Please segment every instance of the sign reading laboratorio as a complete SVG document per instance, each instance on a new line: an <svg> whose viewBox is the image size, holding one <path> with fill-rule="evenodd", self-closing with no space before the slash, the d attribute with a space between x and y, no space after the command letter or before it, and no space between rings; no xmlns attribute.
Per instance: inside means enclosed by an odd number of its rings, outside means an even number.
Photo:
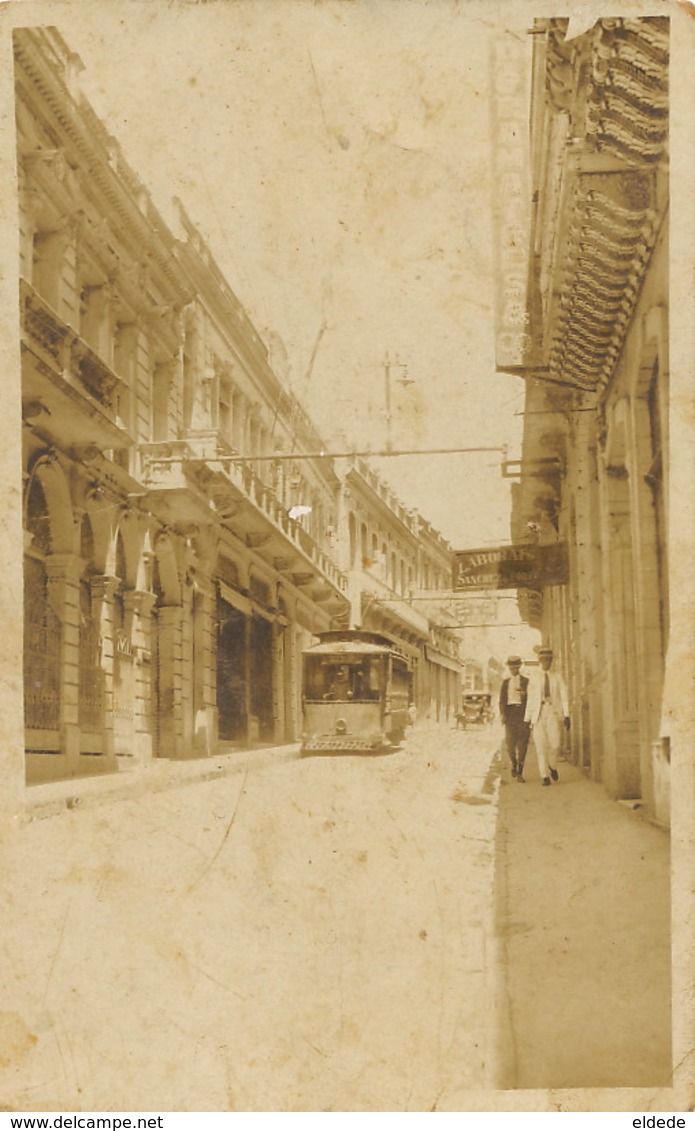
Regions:
<svg viewBox="0 0 695 1131"><path fill-rule="evenodd" d="M527 289L530 231L529 85L530 56L528 35L504 29L492 40L490 60L490 130L493 174L492 193L495 278L495 358L498 369L522 367L530 344L528 328Z"/></svg>
<svg viewBox="0 0 695 1131"><path fill-rule="evenodd" d="M568 574L567 548L565 542L546 545L524 544L460 551L454 552L453 588L457 591L482 589L537 588L566 583Z"/></svg>

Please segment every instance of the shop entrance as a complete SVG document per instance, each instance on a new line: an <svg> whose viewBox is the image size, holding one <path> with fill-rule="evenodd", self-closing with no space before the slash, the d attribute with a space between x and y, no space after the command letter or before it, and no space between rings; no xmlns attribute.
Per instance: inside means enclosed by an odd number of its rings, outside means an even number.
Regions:
<svg viewBox="0 0 695 1131"><path fill-rule="evenodd" d="M257 722L259 741L274 741L273 691L273 625L262 616L254 615L251 622L251 715Z"/></svg>
<svg viewBox="0 0 695 1131"><path fill-rule="evenodd" d="M248 733L247 683L246 659L247 651L246 631L246 616L219 597L217 610L218 620L217 659L217 698L219 739L229 741L246 740Z"/></svg>

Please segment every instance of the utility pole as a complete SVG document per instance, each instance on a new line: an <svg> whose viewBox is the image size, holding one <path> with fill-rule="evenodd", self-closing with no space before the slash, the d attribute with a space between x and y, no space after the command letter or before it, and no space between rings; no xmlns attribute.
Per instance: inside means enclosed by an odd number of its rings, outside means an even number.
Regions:
<svg viewBox="0 0 695 1131"><path fill-rule="evenodd" d="M392 450L392 430L391 385L391 371L392 367L400 368L403 372L398 379L404 386L413 382L408 375L407 362L401 362L397 354L393 363L390 359L389 354L390 353L386 352L383 364L384 369L385 383L384 389L385 401L386 431L386 450L389 454Z"/></svg>

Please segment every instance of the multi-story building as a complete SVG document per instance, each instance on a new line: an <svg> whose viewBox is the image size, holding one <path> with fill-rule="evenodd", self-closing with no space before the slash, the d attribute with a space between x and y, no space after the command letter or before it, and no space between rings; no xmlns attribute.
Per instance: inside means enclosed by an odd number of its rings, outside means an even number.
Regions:
<svg viewBox="0 0 695 1131"><path fill-rule="evenodd" d="M651 17L635 19L601 19L589 30L568 41L566 19L535 21L531 113L532 218L529 310L524 365L517 370L528 379L521 479L515 494L513 540L565 541L569 554L569 583L522 595L522 611L554 646L558 662L567 673L572 697L572 756L618 798L640 798L657 820L668 822L670 705L665 689L674 660L669 651L669 516L668 203L668 18Z"/></svg>
<svg viewBox="0 0 695 1131"><path fill-rule="evenodd" d="M299 401L278 379L261 339L181 204L173 231L78 88L79 61L55 29L19 29L15 34L21 297L21 361L24 479L25 593L24 690L28 781L37 782L138 765L157 757L183 757L254 744L297 740L301 726L301 650L322 630L352 622L393 632L412 661L419 705L445 716L456 697L458 665L455 639L437 619L417 611L407 601L414 589L448 585L450 549L428 524L403 508L362 460L339 470Z"/></svg>
<svg viewBox="0 0 695 1131"><path fill-rule="evenodd" d="M379 631L399 644L412 665L414 702L419 715L445 720L456 710L461 686L458 637L451 627L455 618L436 603L436 590L450 590L452 574L452 549L443 537L414 510L408 510L363 458L339 462L343 486L340 522L341 569L347 574L352 626Z"/></svg>
<svg viewBox="0 0 695 1131"><path fill-rule="evenodd" d="M341 485L329 460L287 459L292 452L318 451L323 445L303 410L270 369L267 350L183 210L177 239L75 85L80 64L54 28L15 32L19 194L25 502L25 691L28 774L31 781L114 768L118 760L205 753L219 742L290 741L299 733L299 651L315 632L347 617L346 581L330 557Z"/></svg>

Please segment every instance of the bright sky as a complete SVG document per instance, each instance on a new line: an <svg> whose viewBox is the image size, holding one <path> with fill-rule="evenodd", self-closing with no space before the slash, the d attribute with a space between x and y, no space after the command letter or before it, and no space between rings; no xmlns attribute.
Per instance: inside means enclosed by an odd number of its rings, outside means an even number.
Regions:
<svg viewBox="0 0 695 1131"><path fill-rule="evenodd" d="M494 372L492 250L488 119L489 37L506 26L490 19L491 12L513 14L512 6L420 0L247 0L206 4L101 0L97 3L52 5L52 20L86 64L82 87L169 221L171 196L178 195L208 240L227 278L266 341L273 341L273 356L330 444L385 447L384 355L405 360L413 383L403 387L398 366L392 370L393 440L395 448L509 446L518 456L523 383ZM498 453L473 456L390 459L379 466L404 503L418 508L458 548L509 541L509 483L500 476Z"/></svg>

